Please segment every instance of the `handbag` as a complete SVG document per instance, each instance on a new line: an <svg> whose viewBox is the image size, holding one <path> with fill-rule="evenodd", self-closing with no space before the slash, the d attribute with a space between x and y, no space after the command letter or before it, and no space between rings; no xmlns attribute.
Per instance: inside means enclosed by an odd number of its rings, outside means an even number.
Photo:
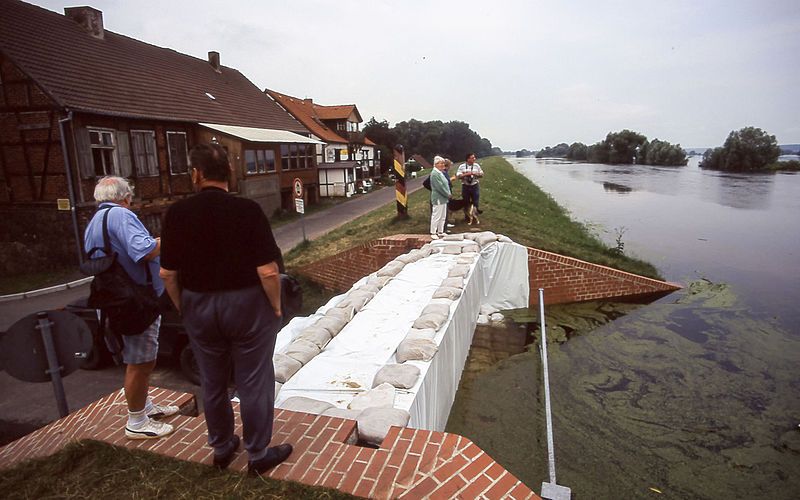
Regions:
<svg viewBox="0 0 800 500"><path fill-rule="evenodd" d="M88 252L87 258L80 266L81 273L94 277L91 284L88 306L102 311L108 319L110 329L115 333L128 336L142 334L156 319L160 313L159 302L152 284L152 277L148 264L144 263L148 283L144 285L137 284L128 274L118 260L118 254L111 249L107 219L111 208L107 208L102 220L103 247L95 247ZM91 257L99 250L103 250L104 256L95 258Z"/></svg>

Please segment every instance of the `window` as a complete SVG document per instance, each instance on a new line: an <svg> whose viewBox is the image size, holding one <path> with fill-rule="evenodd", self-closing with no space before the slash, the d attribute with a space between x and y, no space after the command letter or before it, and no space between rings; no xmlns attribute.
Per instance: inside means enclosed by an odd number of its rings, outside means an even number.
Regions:
<svg viewBox="0 0 800 500"><path fill-rule="evenodd" d="M188 150L186 136L186 132L167 131L167 137L170 173L177 174L186 173L188 170Z"/></svg>
<svg viewBox="0 0 800 500"><path fill-rule="evenodd" d="M358 132L359 127L357 122L352 122L348 121L347 124L347 131L350 132Z"/></svg>
<svg viewBox="0 0 800 500"><path fill-rule="evenodd" d="M297 154L297 144L290 144L289 149L290 153L289 162L289 169L298 169Z"/></svg>
<svg viewBox="0 0 800 500"><path fill-rule="evenodd" d="M89 129L89 140L90 150L95 177L100 177L108 175L117 175L115 156L114 130Z"/></svg>
<svg viewBox="0 0 800 500"><path fill-rule="evenodd" d="M282 170L289 170L289 145L285 144L280 145L281 153L281 164Z"/></svg>
<svg viewBox="0 0 800 500"><path fill-rule="evenodd" d="M155 136L155 131L137 130L131 130L130 134L132 143L132 149L136 173L137 177L151 176L155 176L159 175L157 151Z"/></svg>
<svg viewBox="0 0 800 500"><path fill-rule="evenodd" d="M265 150L245 150L245 160L246 172L248 175L253 174L272 172L276 171L275 160L275 152L269 148Z"/></svg>
<svg viewBox="0 0 800 500"><path fill-rule="evenodd" d="M341 121L338 121L336 124L336 130L339 131L345 131L346 129L346 127L345 122Z"/></svg>

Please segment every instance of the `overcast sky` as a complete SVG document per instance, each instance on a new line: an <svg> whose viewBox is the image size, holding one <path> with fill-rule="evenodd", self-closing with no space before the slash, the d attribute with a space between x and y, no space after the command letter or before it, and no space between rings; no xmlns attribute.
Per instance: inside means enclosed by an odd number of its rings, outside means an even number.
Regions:
<svg viewBox="0 0 800 500"><path fill-rule="evenodd" d="M533 0L428 1L418 0L169 1L88 0L84 2L37 0L30 2L61 13L66 5L90 5L103 11L105 29L205 59L209 50L220 51L222 64L238 69L257 85L324 104L356 104L366 122L372 116L391 124L412 118L423 120L460 120L504 150L535 149L560 142L595 143L611 131L627 128L687 147L720 146L730 131L751 125L763 128L783 143L800 143L800 0L537 1Z"/></svg>

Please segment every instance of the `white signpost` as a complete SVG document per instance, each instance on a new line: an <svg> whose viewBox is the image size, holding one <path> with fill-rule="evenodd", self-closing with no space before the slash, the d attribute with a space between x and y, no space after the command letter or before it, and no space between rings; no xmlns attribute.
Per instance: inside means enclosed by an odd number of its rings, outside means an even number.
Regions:
<svg viewBox="0 0 800 500"><path fill-rule="evenodd" d="M295 208L296 212L300 214L301 224L303 236L303 241L307 241L304 223L304 188L303 184L302 179L296 177L293 181L293 191L295 204Z"/></svg>

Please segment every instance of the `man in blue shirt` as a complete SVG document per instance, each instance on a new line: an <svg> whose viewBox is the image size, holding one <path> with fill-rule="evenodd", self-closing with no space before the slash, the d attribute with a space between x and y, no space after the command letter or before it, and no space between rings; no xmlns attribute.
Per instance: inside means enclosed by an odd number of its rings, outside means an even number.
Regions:
<svg viewBox="0 0 800 500"><path fill-rule="evenodd" d="M99 203L98 209L86 228L84 240L86 250L104 247L102 226L104 214L108 212L107 224L111 248L117 255L117 260L132 279L140 285L147 284L147 274L145 266L149 266L153 289L159 297L165 289L159 275L160 239L152 237L138 218L130 209L133 194L133 190L127 180L121 177L109 176L99 180L95 188L94 197ZM178 407L154 404L148 394L149 378L155 366L158 349L158 336L161 319L160 315L145 331L138 335L123 336L122 358L126 366L124 392L128 408L128 418L125 430L126 436L131 439L153 439L168 435L174 430L172 425L153 419L168 416L178 413Z"/></svg>

